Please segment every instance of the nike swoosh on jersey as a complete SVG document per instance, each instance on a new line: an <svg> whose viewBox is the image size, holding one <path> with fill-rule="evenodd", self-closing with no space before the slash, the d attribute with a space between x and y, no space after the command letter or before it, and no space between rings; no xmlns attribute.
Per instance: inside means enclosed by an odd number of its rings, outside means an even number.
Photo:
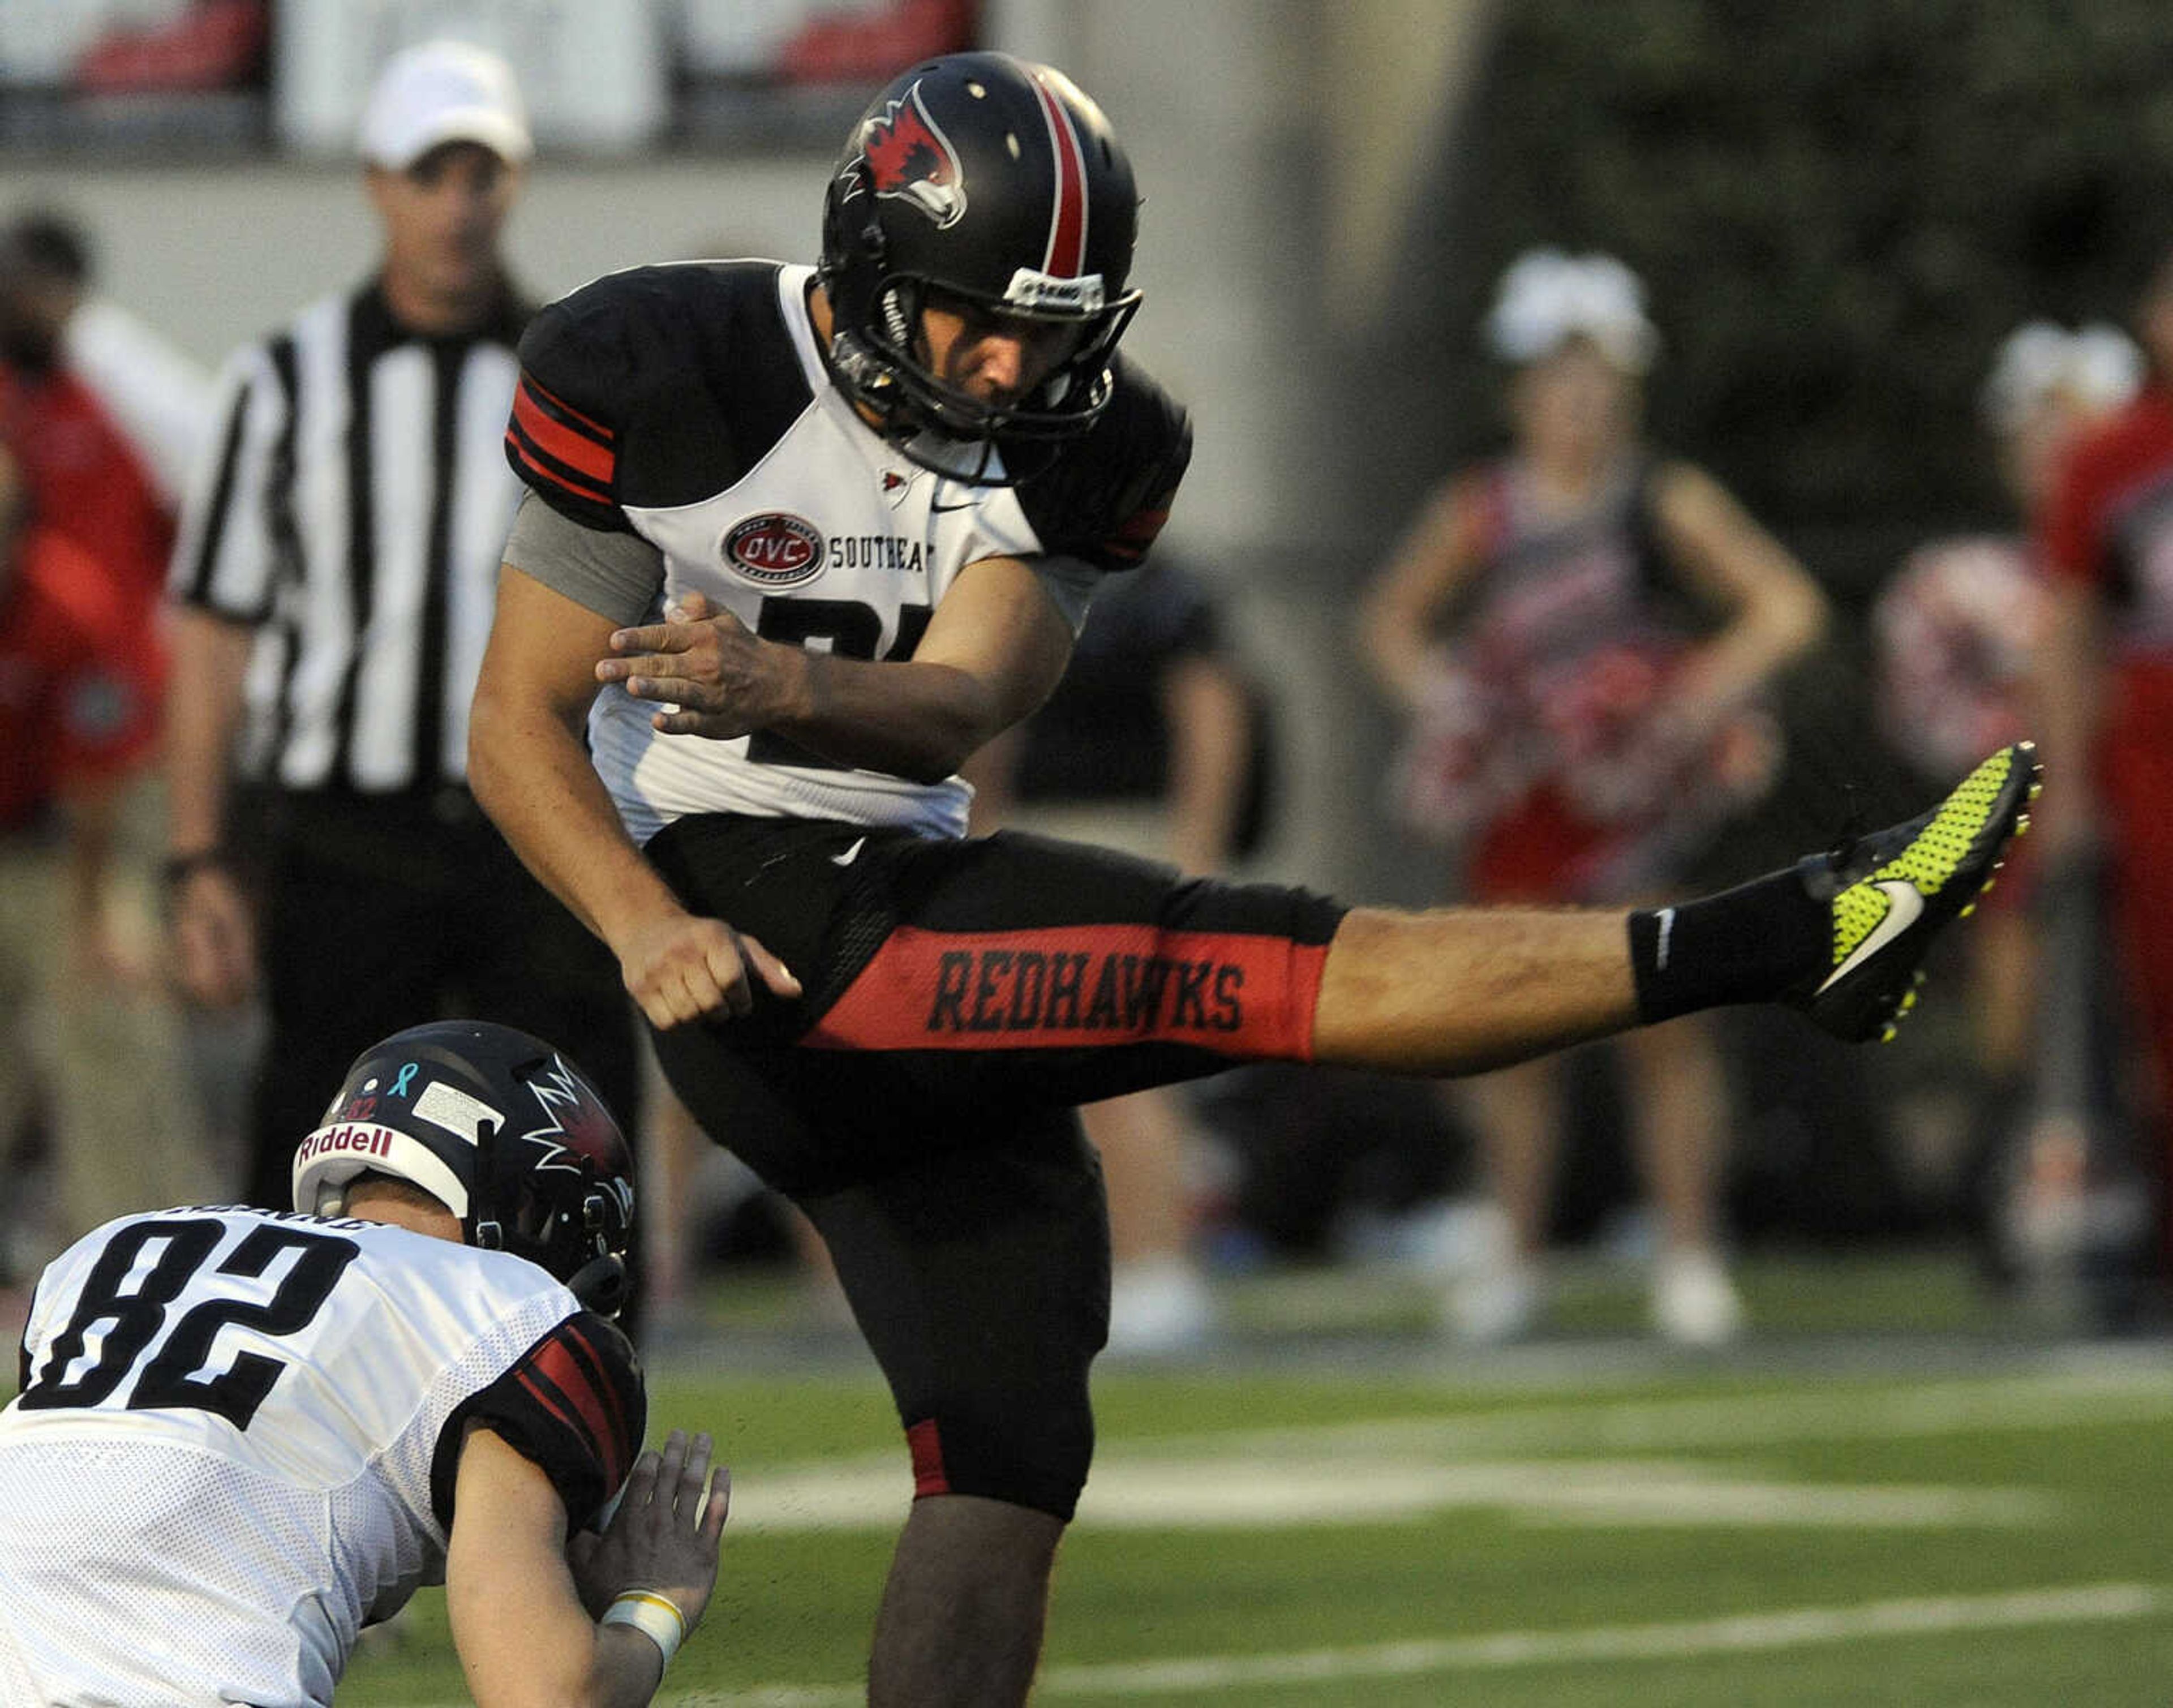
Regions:
<svg viewBox="0 0 2173 1708"><path fill-rule="evenodd" d="M854 863L865 843L867 838L864 836L859 838L841 854L831 857L831 863L842 867L848 866Z"/></svg>
<svg viewBox="0 0 2173 1708"><path fill-rule="evenodd" d="M1879 924L1818 989L1822 994L1913 924L1923 912L1924 900L1914 885L1904 881L1890 880L1879 881L1876 886L1888 897L1889 909Z"/></svg>

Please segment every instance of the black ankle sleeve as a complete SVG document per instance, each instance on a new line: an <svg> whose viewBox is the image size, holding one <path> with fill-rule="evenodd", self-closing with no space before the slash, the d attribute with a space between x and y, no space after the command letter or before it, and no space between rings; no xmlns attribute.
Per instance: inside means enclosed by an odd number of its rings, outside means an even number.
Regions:
<svg viewBox="0 0 2173 1708"><path fill-rule="evenodd" d="M1715 896L1662 908L1632 912L1628 918L1628 934L1640 1019L1648 1024L1717 1005L1774 999L1820 971L1831 955L1829 907L1807 895L1800 874L1792 869L1762 877Z"/></svg>

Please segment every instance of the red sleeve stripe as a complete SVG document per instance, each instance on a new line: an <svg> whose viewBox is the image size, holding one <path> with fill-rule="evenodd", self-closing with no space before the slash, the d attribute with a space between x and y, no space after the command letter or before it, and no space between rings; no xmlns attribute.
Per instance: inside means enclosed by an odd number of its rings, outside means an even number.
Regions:
<svg viewBox="0 0 2173 1708"><path fill-rule="evenodd" d="M576 1439L591 1461L600 1461L601 1457L592 1436L554 1388L525 1370L516 1372L515 1379L520 1387L538 1406Z"/></svg>
<svg viewBox="0 0 2173 1708"><path fill-rule="evenodd" d="M520 388L530 392L554 414L582 429L600 443L608 445L617 438L614 431L581 412L542 385L531 376L524 373L520 380Z"/></svg>
<svg viewBox="0 0 2173 1708"><path fill-rule="evenodd" d="M555 1384L576 1409L594 1439L606 1473L607 1488L616 1489L631 1466L623 1430L613 1431L612 1416L596 1379L563 1339L555 1336L541 1348L534 1362L538 1374Z"/></svg>
<svg viewBox="0 0 2173 1708"><path fill-rule="evenodd" d="M1169 509L1166 507L1138 511L1125 520L1103 543L1103 549L1113 556L1131 560L1140 558L1157 539L1168 519Z"/></svg>
<svg viewBox="0 0 2173 1708"><path fill-rule="evenodd" d="M548 1383L577 1414L595 1457L602 1466L607 1489L617 1489L628 1468L623 1440L613 1434L605 1405L594 1382L563 1341L554 1335L537 1349L520 1379L541 1403L549 1404L542 1387ZM563 1420L566 1413L554 1405L551 1409Z"/></svg>
<svg viewBox="0 0 2173 1708"><path fill-rule="evenodd" d="M609 487L616 464L612 435L600 428L576 424L585 419L563 411L564 407L524 378L515 392L512 421L525 440L546 455L599 486Z"/></svg>
<svg viewBox="0 0 2173 1708"><path fill-rule="evenodd" d="M611 1365L585 1331L576 1322L569 1321L562 1329L566 1340L588 1369L595 1391L602 1397L609 1425L607 1436L611 1458L630 1464L637 1431L629 1426L622 1387L614 1378Z"/></svg>
<svg viewBox="0 0 2173 1708"><path fill-rule="evenodd" d="M505 448L518 470L581 498L606 504L613 502L608 491L582 481L553 461L547 459L530 445L517 422L509 427L504 437Z"/></svg>

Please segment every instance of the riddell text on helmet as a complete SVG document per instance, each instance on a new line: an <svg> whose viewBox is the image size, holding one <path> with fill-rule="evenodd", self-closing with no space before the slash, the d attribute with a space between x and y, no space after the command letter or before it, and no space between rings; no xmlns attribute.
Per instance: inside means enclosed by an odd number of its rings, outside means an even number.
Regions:
<svg viewBox="0 0 2173 1708"><path fill-rule="evenodd" d="M395 1143L402 1136L394 1130L371 1123L344 1123L312 1132L298 1147L297 1161L307 1161L320 1156L342 1153L380 1156L391 1156Z"/></svg>

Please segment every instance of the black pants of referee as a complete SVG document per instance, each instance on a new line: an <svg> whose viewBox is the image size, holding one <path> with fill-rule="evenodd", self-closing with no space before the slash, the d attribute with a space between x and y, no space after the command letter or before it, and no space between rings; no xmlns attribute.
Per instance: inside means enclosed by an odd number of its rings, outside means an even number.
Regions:
<svg viewBox="0 0 2173 1708"><path fill-rule="evenodd" d="M477 1019L512 1026L555 1046L594 1082L631 1139L639 1131L640 1074L636 1017L612 955L530 876L464 790L447 789L418 796L361 798L283 795L261 806L260 946L269 1031L252 1097L249 1202L268 1207L291 1208L290 1168L296 1144L315 1126L356 1055L389 1034L439 1018Z"/></svg>

